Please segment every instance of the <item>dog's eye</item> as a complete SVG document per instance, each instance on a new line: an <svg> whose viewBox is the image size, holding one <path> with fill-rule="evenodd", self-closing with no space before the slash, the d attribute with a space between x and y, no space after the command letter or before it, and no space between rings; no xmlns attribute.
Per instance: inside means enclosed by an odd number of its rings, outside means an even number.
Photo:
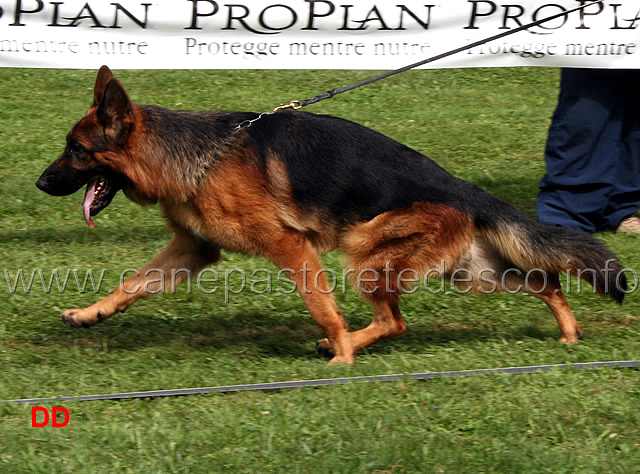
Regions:
<svg viewBox="0 0 640 474"><path fill-rule="evenodd" d="M70 154L76 156L80 155L85 153L86 149L80 144L74 140L70 140L67 146L67 148Z"/></svg>

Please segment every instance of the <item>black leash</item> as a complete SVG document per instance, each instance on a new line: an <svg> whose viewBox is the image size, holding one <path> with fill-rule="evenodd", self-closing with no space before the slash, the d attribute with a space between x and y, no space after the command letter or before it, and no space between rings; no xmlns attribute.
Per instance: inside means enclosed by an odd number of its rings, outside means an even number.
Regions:
<svg viewBox="0 0 640 474"><path fill-rule="evenodd" d="M640 367L640 361L636 360L624 361L589 362L583 363L528 366L438 372L416 373L407 375L403 374L397 374L370 376L362 376L324 379L302 380L265 383L179 389L131 392L97 395L72 396L49 398L37 398L6 400L0 402L5 403L37 404L79 401L117 400L126 399L166 397L214 393L231 393L245 391L261 391L323 386L362 382L383 382L413 380L421 380L494 374L532 374L541 371L545 372L554 369L574 369L578 370L595 369L604 367L615 368L635 368Z"/></svg>
<svg viewBox="0 0 640 474"><path fill-rule="evenodd" d="M395 70L389 71L344 87L330 90L324 93L302 100L295 100L275 108L274 112L290 108L297 109L331 98L339 94L392 76L415 68L482 45L487 43L530 28L537 26L554 19L562 17L596 4L600 4L605 0L597 0L590 3L585 3L577 7L562 12L499 34L457 48L400 68Z"/></svg>

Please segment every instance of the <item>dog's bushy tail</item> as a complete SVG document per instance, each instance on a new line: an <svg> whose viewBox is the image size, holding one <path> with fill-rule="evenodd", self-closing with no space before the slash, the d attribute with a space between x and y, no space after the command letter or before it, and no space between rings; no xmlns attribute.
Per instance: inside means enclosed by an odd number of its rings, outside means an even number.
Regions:
<svg viewBox="0 0 640 474"><path fill-rule="evenodd" d="M477 228L481 234L505 259L524 271L536 269L552 273L568 272L572 275L587 281L602 296L609 297L621 304L626 293L627 287L626 276L616 256L602 243L588 234L560 227L551 227L534 222L518 214L517 216L503 216L489 225Z"/></svg>

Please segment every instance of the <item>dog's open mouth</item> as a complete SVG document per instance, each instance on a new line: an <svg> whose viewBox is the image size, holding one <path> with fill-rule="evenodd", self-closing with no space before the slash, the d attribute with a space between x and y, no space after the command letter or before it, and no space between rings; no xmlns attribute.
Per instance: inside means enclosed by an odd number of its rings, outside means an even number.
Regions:
<svg viewBox="0 0 640 474"><path fill-rule="evenodd" d="M112 180L104 176L100 176L92 180L87 185L83 205L83 211L86 222L92 228L96 226L90 217L97 215L103 209L108 206L119 189L119 187L114 185Z"/></svg>

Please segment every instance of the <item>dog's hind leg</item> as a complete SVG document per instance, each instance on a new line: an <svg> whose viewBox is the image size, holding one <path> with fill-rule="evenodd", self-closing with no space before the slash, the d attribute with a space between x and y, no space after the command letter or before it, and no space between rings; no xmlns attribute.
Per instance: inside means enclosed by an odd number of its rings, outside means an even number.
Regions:
<svg viewBox="0 0 640 474"><path fill-rule="evenodd" d="M349 274L354 280L357 290L373 304L374 316L370 326L351 334L354 348L359 350L379 340L402 334L407 327L398 307L399 296L408 289L410 283L418 281L420 275L436 268L447 268L467 252L473 238L473 224L469 216L453 208L443 205L424 203L415 203L409 207L385 212L366 222L355 225L346 231L341 240L341 248L349 259ZM319 341L317 348L320 353L328 352L327 341Z"/></svg>
<svg viewBox="0 0 640 474"><path fill-rule="evenodd" d="M560 342L571 343L577 343L582 336L577 322L562 292L557 272L538 269L523 270L501 256L500 249L485 240L481 236L477 236L471 248L470 257L464 268L472 277L472 282L461 289L473 289L484 294L489 294L498 291L505 291L510 293L525 292L540 299L546 303L556 319L562 334Z"/></svg>
<svg viewBox="0 0 640 474"><path fill-rule="evenodd" d="M568 304L562 291L558 273L539 269L526 272L513 267L505 269L508 265L503 262L498 271L494 273L497 286L499 290L506 291L513 293L523 291L544 301L552 312L558 324L562 334L560 342L567 343L577 343L582 337L578 324L573 313Z"/></svg>
<svg viewBox="0 0 640 474"><path fill-rule="evenodd" d="M582 339L582 334L574 315L568 304L562 291L558 276L557 274L546 274L544 281L536 282L528 281L524 288L525 291L537 297L546 303L552 312L558 324L562 334L560 342L565 343L578 343L579 339Z"/></svg>

